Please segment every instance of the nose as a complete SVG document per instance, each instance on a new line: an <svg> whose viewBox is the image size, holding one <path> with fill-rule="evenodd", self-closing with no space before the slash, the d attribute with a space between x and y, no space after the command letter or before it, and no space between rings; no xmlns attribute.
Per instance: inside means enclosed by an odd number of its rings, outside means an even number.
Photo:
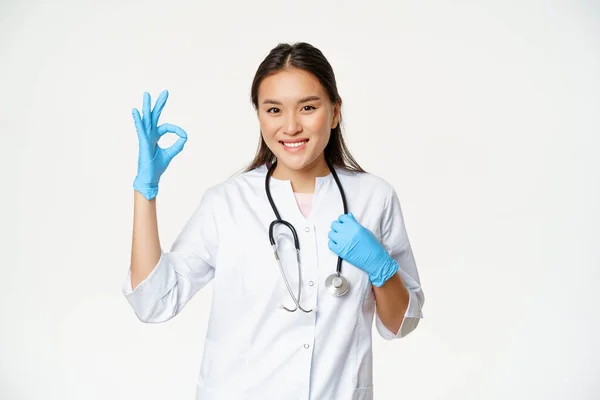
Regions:
<svg viewBox="0 0 600 400"><path fill-rule="evenodd" d="M299 133L302 131L302 127L296 115L292 114L291 114L286 117L286 119L284 125L284 133L288 135L294 135Z"/></svg>

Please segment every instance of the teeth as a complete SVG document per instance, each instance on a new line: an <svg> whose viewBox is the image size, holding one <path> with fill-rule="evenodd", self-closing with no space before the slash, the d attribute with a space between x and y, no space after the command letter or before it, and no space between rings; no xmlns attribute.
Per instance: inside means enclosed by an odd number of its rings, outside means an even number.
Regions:
<svg viewBox="0 0 600 400"><path fill-rule="evenodd" d="M287 147L297 147L301 146L307 142L305 141L301 142L293 143L282 143Z"/></svg>

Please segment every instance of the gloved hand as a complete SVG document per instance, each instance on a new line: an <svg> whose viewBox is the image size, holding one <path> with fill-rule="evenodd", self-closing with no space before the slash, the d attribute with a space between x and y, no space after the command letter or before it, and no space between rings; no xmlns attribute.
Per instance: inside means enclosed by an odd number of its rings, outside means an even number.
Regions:
<svg viewBox="0 0 600 400"><path fill-rule="evenodd" d="M331 230L328 235L329 239L328 245L330 249L344 260L366 272L369 276L370 280L374 286L380 287L398 271L398 264L389 254L371 231L359 224L352 213L347 214L343 214L335 221L331 225Z"/></svg>
<svg viewBox="0 0 600 400"><path fill-rule="evenodd" d="M143 98L143 118L140 118L140 114L135 107L132 111L132 115L134 120L139 142L138 170L133 185L134 189L141 193L148 200L155 198L158 192L158 185L160 178L173 158L182 150L187 139L187 135L185 131L179 127L169 124L164 124L157 127L158 120L164 106L168 97L168 91L166 89L159 95L154 108L151 112L151 99L149 94L145 92ZM158 144L159 139L166 133L175 133L180 137L174 144L167 148L161 148Z"/></svg>

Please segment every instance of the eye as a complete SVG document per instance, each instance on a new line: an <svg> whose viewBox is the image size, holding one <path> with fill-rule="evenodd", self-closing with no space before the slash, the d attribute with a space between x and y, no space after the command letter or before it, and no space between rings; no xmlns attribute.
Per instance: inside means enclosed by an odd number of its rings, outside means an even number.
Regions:
<svg viewBox="0 0 600 400"><path fill-rule="evenodd" d="M271 108L267 110L267 113L273 113L272 110L276 110L279 111L279 109L277 108Z"/></svg>
<svg viewBox="0 0 600 400"><path fill-rule="evenodd" d="M306 109L307 108L315 110L316 108L312 106L308 105L306 106L304 106L303 109ZM307 111L309 111L308 109Z"/></svg>

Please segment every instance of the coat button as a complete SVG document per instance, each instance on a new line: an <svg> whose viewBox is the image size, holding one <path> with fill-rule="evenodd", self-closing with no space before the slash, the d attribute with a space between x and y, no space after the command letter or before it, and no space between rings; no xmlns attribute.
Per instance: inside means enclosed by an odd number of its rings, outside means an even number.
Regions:
<svg viewBox="0 0 600 400"><path fill-rule="evenodd" d="M310 347L309 344L304 344L304 348L307 349Z"/></svg>
<svg viewBox="0 0 600 400"><path fill-rule="evenodd" d="M312 281L310 281L308 282L309 286L313 286L314 284L314 282Z"/></svg>
<svg viewBox="0 0 600 400"><path fill-rule="evenodd" d="M310 227L305 227L305 232L308 232L306 233L310 232Z"/></svg>

